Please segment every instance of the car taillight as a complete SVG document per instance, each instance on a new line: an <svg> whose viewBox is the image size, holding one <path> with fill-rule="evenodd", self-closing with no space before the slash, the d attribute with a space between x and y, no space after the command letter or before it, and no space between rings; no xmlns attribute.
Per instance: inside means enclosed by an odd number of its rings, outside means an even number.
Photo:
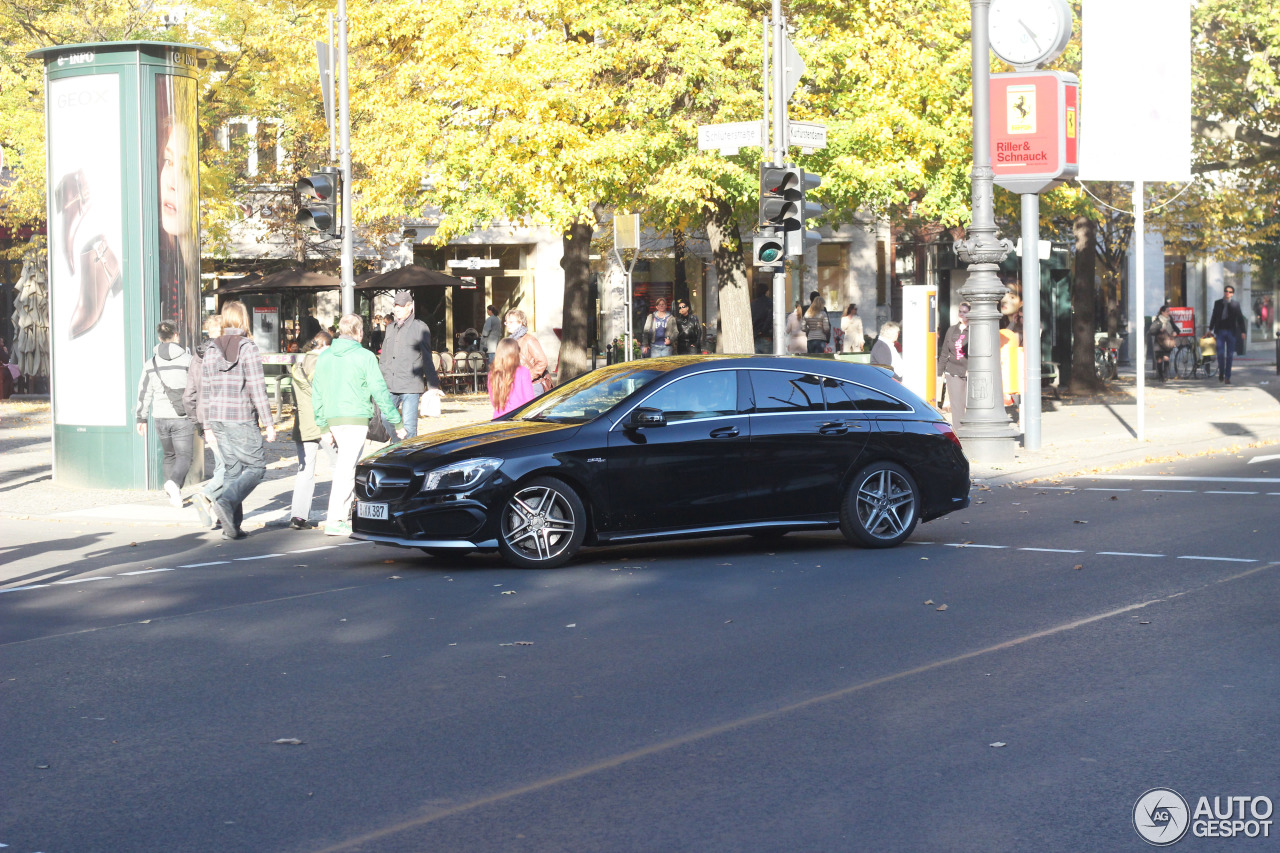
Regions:
<svg viewBox="0 0 1280 853"><path fill-rule="evenodd" d="M962 447L961 442L958 436L954 431L950 424L942 422L935 422L934 425L936 430L944 435L955 444L958 448Z"/></svg>

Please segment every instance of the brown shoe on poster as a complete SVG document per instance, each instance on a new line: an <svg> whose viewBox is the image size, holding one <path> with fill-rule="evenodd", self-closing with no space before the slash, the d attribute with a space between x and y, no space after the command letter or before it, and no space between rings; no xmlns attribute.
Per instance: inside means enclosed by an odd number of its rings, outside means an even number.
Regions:
<svg viewBox="0 0 1280 853"><path fill-rule="evenodd" d="M86 177L82 169L63 176L57 184L55 192L57 203L62 215L62 232L63 248L70 273L75 274L75 257L73 248L76 232L89 206L90 198Z"/></svg>
<svg viewBox="0 0 1280 853"><path fill-rule="evenodd" d="M121 268L118 258L102 236L92 238L81 253L81 289L80 298L72 317L70 337L74 339L89 331L98 322L109 295L120 292L122 288Z"/></svg>

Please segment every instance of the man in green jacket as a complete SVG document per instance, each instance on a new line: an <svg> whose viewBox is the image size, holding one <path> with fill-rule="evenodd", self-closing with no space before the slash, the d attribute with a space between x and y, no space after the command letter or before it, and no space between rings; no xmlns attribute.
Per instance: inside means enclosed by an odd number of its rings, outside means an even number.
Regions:
<svg viewBox="0 0 1280 853"><path fill-rule="evenodd" d="M369 422L374 413L374 402L392 428L395 440L400 440L401 417L386 386L375 355L362 347L363 321L357 314L342 316L338 326L340 337L318 357L312 383L312 403L316 427L321 431L320 442L333 445L337 452L324 531L326 535L347 536L351 534L350 513L354 497L355 469L362 455Z"/></svg>

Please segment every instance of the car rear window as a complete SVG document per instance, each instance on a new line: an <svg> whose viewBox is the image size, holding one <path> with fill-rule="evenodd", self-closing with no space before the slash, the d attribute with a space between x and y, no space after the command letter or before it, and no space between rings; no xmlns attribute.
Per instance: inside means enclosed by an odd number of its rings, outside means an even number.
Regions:
<svg viewBox="0 0 1280 853"><path fill-rule="evenodd" d="M910 412L913 408L904 402L888 395L858 384L830 378L823 380L823 388L828 410L833 411L886 412Z"/></svg>

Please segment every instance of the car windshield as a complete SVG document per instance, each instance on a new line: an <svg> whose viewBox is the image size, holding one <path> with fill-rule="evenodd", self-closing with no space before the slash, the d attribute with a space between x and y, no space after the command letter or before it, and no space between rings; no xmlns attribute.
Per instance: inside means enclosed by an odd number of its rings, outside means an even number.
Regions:
<svg viewBox="0 0 1280 853"><path fill-rule="evenodd" d="M551 391L529 403L514 419L566 423L583 423L593 420L608 411L630 395L664 373L673 366L660 367L641 362L618 365L593 371Z"/></svg>

